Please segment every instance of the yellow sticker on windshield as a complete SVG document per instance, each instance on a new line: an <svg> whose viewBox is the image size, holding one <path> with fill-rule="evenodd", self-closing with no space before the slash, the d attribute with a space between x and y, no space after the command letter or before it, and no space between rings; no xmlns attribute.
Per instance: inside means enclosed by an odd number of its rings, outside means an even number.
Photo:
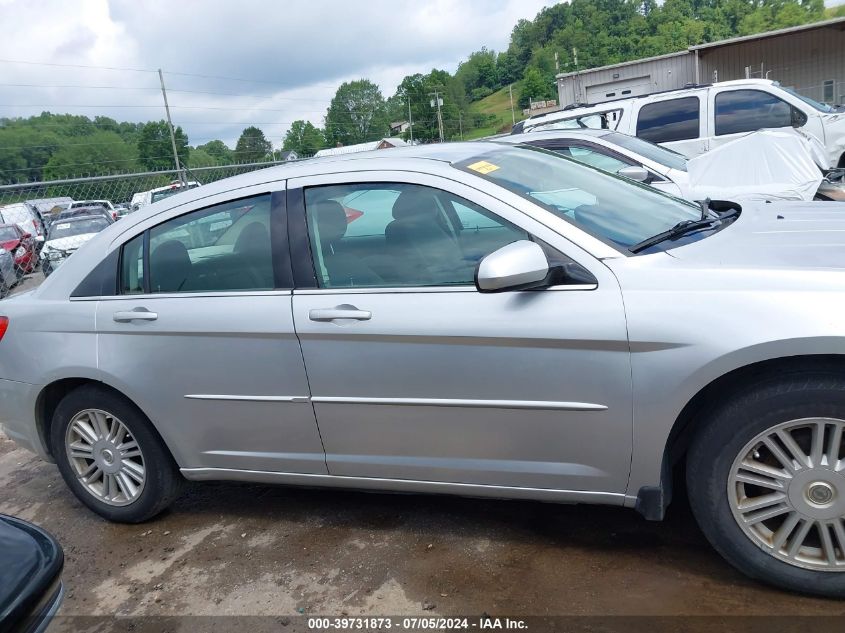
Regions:
<svg viewBox="0 0 845 633"><path fill-rule="evenodd" d="M494 171L499 169L500 167L489 162L485 161L480 161L467 166L467 168L475 171L482 174L488 174Z"/></svg>

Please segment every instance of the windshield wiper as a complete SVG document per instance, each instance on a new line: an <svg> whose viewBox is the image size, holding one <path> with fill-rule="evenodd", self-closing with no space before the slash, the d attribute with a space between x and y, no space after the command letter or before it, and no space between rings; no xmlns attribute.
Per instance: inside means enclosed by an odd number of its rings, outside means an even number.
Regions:
<svg viewBox="0 0 845 633"><path fill-rule="evenodd" d="M702 208L702 217L698 220L685 220L678 223L671 228L646 239L628 248L631 253L638 253L657 244L669 240L675 239L686 234L705 228L715 223L734 218L739 214L739 209L733 209L725 213L712 217L706 217L706 213L709 207L704 205L710 201L700 201Z"/></svg>

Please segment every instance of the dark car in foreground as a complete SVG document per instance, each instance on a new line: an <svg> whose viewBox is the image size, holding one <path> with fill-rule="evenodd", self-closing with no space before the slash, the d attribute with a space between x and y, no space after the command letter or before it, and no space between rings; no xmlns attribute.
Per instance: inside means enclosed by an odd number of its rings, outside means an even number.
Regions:
<svg viewBox="0 0 845 633"><path fill-rule="evenodd" d="M0 631L7 633L38 633L45 630L60 606L63 596L61 577L64 559L62 548L52 536L40 528L23 520L0 514Z"/></svg>

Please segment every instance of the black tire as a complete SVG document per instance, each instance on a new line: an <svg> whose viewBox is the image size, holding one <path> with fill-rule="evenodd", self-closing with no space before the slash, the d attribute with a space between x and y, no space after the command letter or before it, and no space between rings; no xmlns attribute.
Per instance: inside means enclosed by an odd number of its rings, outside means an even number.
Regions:
<svg viewBox="0 0 845 633"><path fill-rule="evenodd" d="M68 486L82 503L101 516L113 522L128 523L139 523L154 517L170 505L180 494L184 484L184 480L172 456L146 416L130 402L113 391L95 384L88 384L73 390L61 400L53 416L50 434L52 452L62 476ZM116 416L130 432L141 449L146 475L143 488L137 498L127 505L119 506L110 505L97 498L83 486L77 478L66 452L65 441L67 428L74 416L86 409L100 409Z"/></svg>
<svg viewBox="0 0 845 633"><path fill-rule="evenodd" d="M732 514L728 492L728 481L734 460L747 444L759 434L779 424L804 418L823 417L845 420L845 379L834 373L818 371L776 378L754 385L727 401L706 420L692 441L687 457L686 472L688 493L694 516L711 545L732 565L750 577L775 586L797 592L832 598L845 598L845 571L825 571L802 568L783 561L770 554L743 532Z"/></svg>

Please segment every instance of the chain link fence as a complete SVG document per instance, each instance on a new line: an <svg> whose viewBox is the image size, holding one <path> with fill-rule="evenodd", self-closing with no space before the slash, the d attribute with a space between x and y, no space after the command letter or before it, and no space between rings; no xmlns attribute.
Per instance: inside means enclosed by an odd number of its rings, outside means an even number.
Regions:
<svg viewBox="0 0 845 633"><path fill-rule="evenodd" d="M83 244L112 223L146 205L185 189L203 185L232 176L284 163L284 160L187 169L183 171L172 170L0 185L0 298L5 298L11 291L39 282L42 275L47 277Z"/></svg>

